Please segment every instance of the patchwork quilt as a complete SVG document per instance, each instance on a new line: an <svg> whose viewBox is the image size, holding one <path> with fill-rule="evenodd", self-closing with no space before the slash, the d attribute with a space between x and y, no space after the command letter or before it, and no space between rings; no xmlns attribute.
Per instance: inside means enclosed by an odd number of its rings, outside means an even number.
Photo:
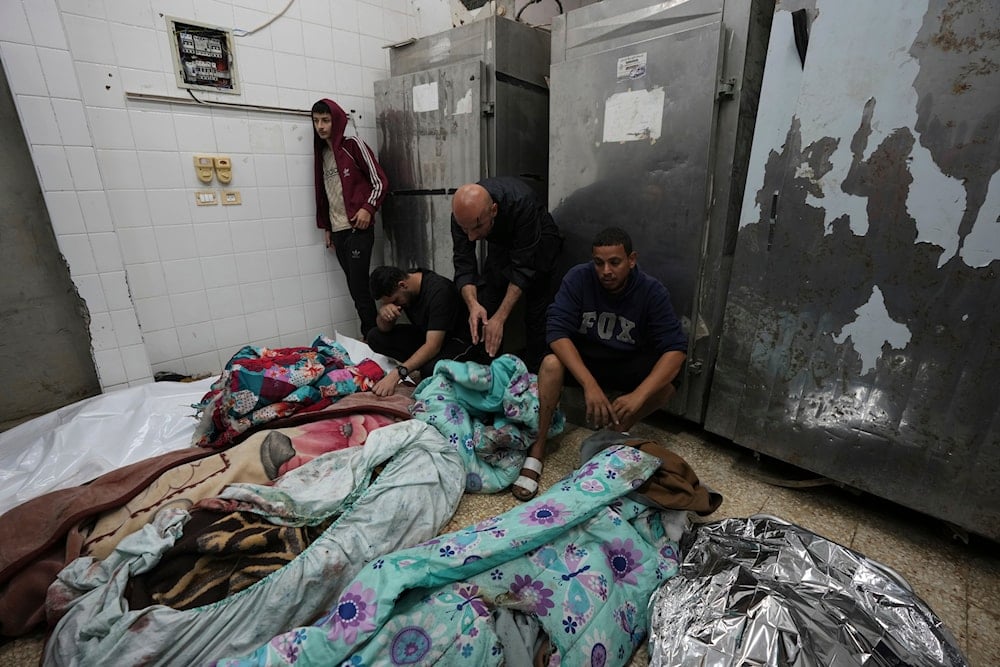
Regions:
<svg viewBox="0 0 1000 667"><path fill-rule="evenodd" d="M204 447L221 448L249 429L282 417L305 412L321 410L342 396L370 389L385 373L373 360L364 360L356 366L342 345L322 335L316 338L311 347L272 348L249 346L242 347L227 363L219 378L195 407L201 415L193 436L193 444Z"/></svg>

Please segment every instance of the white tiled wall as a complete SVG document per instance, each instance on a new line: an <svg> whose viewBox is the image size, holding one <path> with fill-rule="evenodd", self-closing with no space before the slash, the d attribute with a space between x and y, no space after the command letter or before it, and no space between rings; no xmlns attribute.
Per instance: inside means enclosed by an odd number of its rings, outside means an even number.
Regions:
<svg viewBox="0 0 1000 667"><path fill-rule="evenodd" d="M357 133L374 148L376 141L372 82L389 75L385 44L446 29L450 25L428 25L406 0L6 0L0 4L0 55L32 155L59 247L90 313L94 361L104 390L150 381L154 372L216 373L242 344L277 346L308 344L318 333L359 335L359 325L342 273L315 226L310 122L307 115L127 99L126 91L191 99L175 85L164 15L248 31L263 24L287 6L287 11L270 25L235 41L241 95L196 93L201 99L306 110L320 97L332 97L357 113ZM204 185L195 178L193 154L229 155L233 165L233 183ZM239 189L242 206L195 206L195 189Z"/></svg>

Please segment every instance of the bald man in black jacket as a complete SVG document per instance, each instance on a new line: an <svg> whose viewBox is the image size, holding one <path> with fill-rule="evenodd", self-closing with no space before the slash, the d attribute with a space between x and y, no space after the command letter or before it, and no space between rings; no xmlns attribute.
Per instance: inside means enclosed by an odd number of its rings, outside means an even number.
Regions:
<svg viewBox="0 0 1000 667"><path fill-rule="evenodd" d="M495 177L461 186L453 196L451 228L453 242L454 280L468 308L470 333L474 344L483 341L488 356L493 357L500 353L506 325L515 304L524 297L527 350L525 363L535 373L545 353L545 313L557 287L556 263L562 246L562 235L543 202L526 182L514 177ZM487 243L486 261L481 273L476 255L476 244L480 239Z"/></svg>

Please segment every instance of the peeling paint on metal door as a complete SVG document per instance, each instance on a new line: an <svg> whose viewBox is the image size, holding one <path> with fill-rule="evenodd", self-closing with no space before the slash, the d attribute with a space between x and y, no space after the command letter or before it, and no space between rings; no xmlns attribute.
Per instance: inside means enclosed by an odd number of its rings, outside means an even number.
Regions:
<svg viewBox="0 0 1000 667"><path fill-rule="evenodd" d="M1000 4L990 0L912 1L818 0L782 3L774 17L720 347L705 424L708 429L754 449L996 539L1000 536L1000 405L996 389L1000 375L1000 176ZM803 65L793 41L791 13L800 7L809 10L809 42Z"/></svg>

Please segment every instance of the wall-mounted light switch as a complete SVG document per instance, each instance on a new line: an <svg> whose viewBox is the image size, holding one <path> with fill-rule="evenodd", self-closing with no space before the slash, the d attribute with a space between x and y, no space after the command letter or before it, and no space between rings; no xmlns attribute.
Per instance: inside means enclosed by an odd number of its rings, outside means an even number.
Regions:
<svg viewBox="0 0 1000 667"><path fill-rule="evenodd" d="M205 206L216 205L218 202L218 197L216 191L212 190L197 190L195 193L195 198L197 206Z"/></svg>

